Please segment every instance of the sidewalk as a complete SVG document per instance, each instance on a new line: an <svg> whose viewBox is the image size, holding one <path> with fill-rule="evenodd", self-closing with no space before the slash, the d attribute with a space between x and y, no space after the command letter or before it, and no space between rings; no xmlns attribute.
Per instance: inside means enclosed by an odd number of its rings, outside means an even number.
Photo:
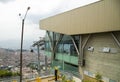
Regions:
<svg viewBox="0 0 120 82"><path fill-rule="evenodd" d="M73 78L75 81L76 82L80 82L82 81L78 78L73 76Z"/></svg>

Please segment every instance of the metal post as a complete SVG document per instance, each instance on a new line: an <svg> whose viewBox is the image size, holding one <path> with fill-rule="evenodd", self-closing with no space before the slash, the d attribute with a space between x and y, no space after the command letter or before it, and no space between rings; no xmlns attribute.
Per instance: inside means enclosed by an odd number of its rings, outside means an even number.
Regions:
<svg viewBox="0 0 120 82"><path fill-rule="evenodd" d="M23 44L23 40L24 28L24 24L27 13L30 8L31 7L28 7L25 15L23 19L22 20L22 25L21 38L21 42L20 55L20 82L22 82L22 54ZM19 15L20 15L20 14L19 13Z"/></svg>
<svg viewBox="0 0 120 82"><path fill-rule="evenodd" d="M64 70L64 56L63 58L64 54L63 52L64 50L64 43L62 43L63 48L62 49L62 58L63 68L63 72Z"/></svg>
<svg viewBox="0 0 120 82"><path fill-rule="evenodd" d="M45 70L47 74L47 56L45 56Z"/></svg>
<svg viewBox="0 0 120 82"><path fill-rule="evenodd" d="M39 49L39 45L37 45L38 53L38 73L40 77L40 56Z"/></svg>
<svg viewBox="0 0 120 82"><path fill-rule="evenodd" d="M21 39L21 44L20 57L20 82L22 82L22 55L23 43L23 39L24 27L24 18L22 21L22 26Z"/></svg>

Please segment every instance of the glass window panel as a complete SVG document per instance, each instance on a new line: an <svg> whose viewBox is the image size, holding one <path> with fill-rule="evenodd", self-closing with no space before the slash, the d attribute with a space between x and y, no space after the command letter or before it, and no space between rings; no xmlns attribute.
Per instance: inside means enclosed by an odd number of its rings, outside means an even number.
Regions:
<svg viewBox="0 0 120 82"><path fill-rule="evenodd" d="M63 50L64 48L63 52L67 54L70 54L70 44L64 44L64 46Z"/></svg>
<svg viewBox="0 0 120 82"><path fill-rule="evenodd" d="M64 52L63 51L63 44L59 44L57 48L57 52L60 53Z"/></svg>
<svg viewBox="0 0 120 82"><path fill-rule="evenodd" d="M51 42L47 41L45 43L45 50L50 51L50 43Z"/></svg>

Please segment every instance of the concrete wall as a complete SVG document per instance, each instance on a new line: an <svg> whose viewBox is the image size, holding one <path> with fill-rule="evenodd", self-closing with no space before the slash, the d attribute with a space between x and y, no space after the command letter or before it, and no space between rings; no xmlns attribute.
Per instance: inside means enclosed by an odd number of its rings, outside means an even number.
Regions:
<svg viewBox="0 0 120 82"><path fill-rule="evenodd" d="M115 80L118 82L120 82L120 48L116 43L112 37L110 33L99 33L97 34L92 34L92 35L89 41L84 50L84 52L86 63L84 69L86 71L88 71L94 74L96 74L98 71L103 77ZM110 52L106 53L102 51L104 47L108 48L108 47L110 48ZM119 40L120 42L120 30L119 32L115 32L115 35L117 35L117 37ZM93 51L89 51L88 48L89 47L93 47L94 49ZM87 35L83 35L85 39L86 36Z"/></svg>

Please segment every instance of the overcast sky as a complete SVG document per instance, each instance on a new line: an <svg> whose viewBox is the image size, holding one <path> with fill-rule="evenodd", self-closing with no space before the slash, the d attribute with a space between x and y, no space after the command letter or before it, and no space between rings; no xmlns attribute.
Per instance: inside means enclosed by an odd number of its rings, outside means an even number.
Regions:
<svg viewBox="0 0 120 82"><path fill-rule="evenodd" d="M39 40L39 37L41 37L45 36L45 31L39 29L39 21L44 18L58 14L75 8L89 4L100 0L0 0L0 47L5 48L10 48L14 49L18 48L19 50L20 46L21 30L22 17L23 18L28 6L32 7L31 8L28 12L25 22L24 37L24 44L23 48L29 48L31 44L32 46L33 41L35 41ZM21 15L23 16L19 17L19 13L23 14Z"/></svg>

